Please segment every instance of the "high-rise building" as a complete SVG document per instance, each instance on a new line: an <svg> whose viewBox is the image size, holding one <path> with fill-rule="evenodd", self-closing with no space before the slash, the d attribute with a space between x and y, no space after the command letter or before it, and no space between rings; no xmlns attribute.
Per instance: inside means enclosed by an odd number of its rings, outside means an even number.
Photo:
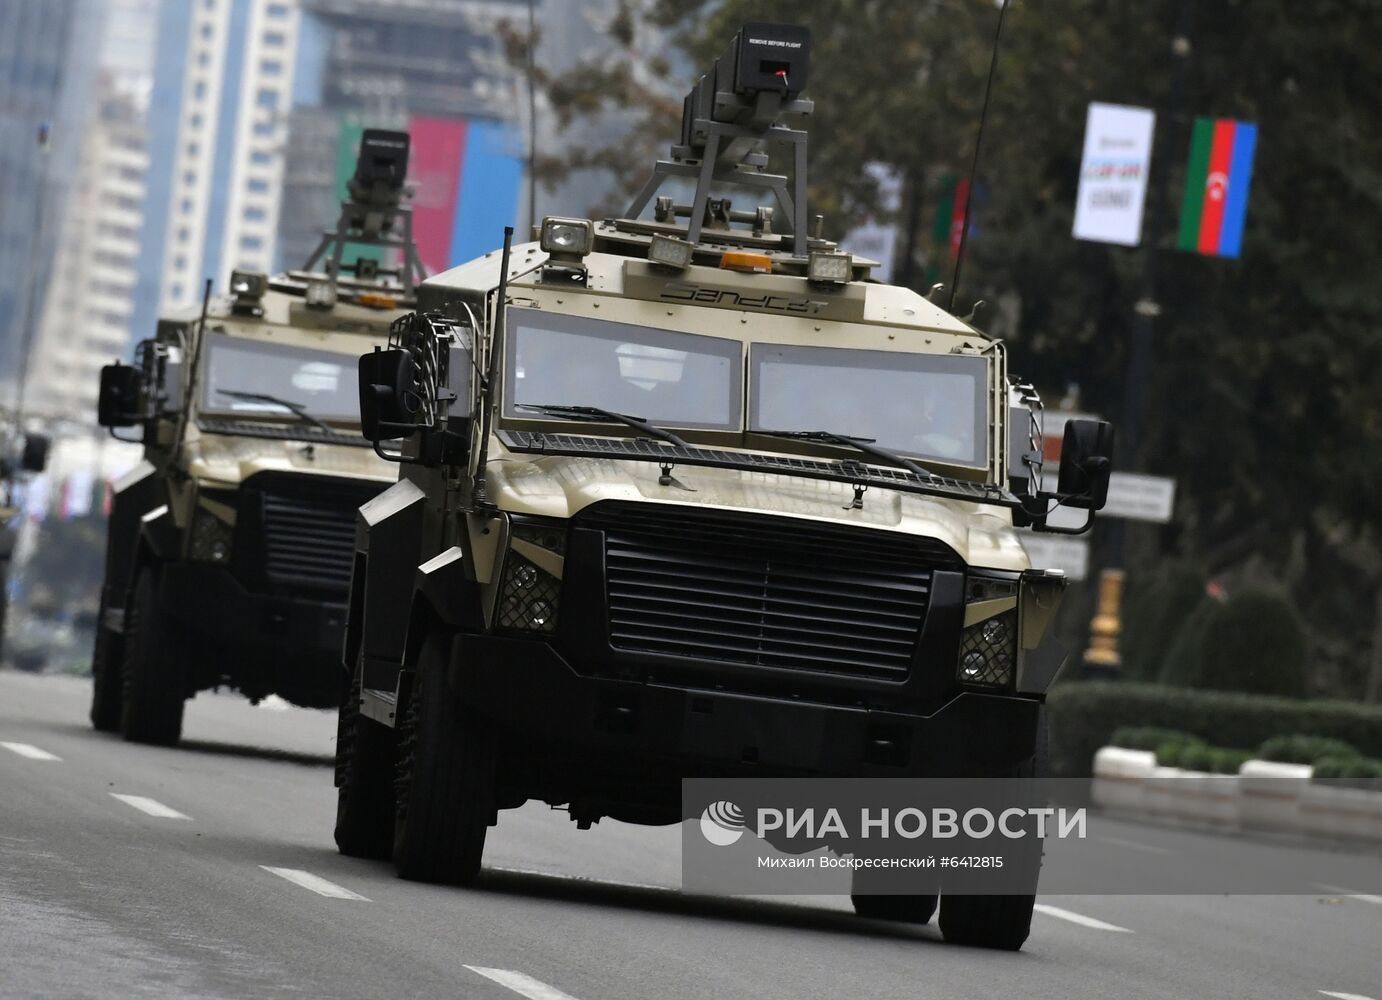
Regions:
<svg viewBox="0 0 1382 1000"><path fill-rule="evenodd" d="M274 260L285 145L300 13L298 0L161 0L148 127L151 159L134 318L136 333L151 332L159 313L199 303L206 277L222 291L233 268L269 270Z"/></svg>
<svg viewBox="0 0 1382 1000"><path fill-rule="evenodd" d="M94 425L96 391L100 367L126 355L131 336L131 315L138 272L140 231L149 163L142 102L137 80L124 80L113 72L101 74L101 95L84 130L76 172L67 189L52 268L49 272L44 312L27 374L26 411L45 420Z"/></svg>
<svg viewBox="0 0 1382 1000"><path fill-rule="evenodd" d="M84 55L94 46L102 11L87 0L0 0L0 371L8 381L15 378L42 308L42 293L54 246L57 214L62 205L81 138L80 124L94 69ZM46 151L38 136L45 125Z"/></svg>

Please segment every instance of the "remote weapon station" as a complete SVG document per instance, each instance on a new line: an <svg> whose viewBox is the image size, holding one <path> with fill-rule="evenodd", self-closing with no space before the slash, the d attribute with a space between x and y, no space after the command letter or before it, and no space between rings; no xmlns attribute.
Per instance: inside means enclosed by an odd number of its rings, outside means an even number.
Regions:
<svg viewBox="0 0 1382 1000"><path fill-rule="evenodd" d="M339 665L357 508L395 478L395 468L375 455L359 432L355 371L357 354L386 338L390 323L414 305L414 288L423 276L413 244L404 182L409 150L407 133L367 130L336 230L327 233L303 270L274 276L236 270L224 298L207 298L200 313L161 318L155 335L137 345L134 365L108 365L100 375L99 420L105 427L134 429L145 446L144 460L116 486L110 522L101 610L93 659L92 724L142 742L171 743L179 738L185 700L200 690L227 684L255 700L274 694L303 706L336 707L343 695ZM392 269L381 262L387 250L402 261Z"/></svg>
<svg viewBox="0 0 1382 1000"><path fill-rule="evenodd" d="M1017 528L1043 528L1050 504L1098 510L1107 489L1111 429L1097 422L1068 425L1056 494L1041 490L1040 400L1009 375L1004 346L910 290L869 281L871 264L824 238L806 210L806 134L782 120L808 114L809 32L793 25L750 24L686 98L681 137L621 219L544 218L534 243L510 245L427 280L418 290L418 310L393 324L389 347L360 359L361 425L375 443L400 442L401 480L360 510L345 651L352 688L339 722L337 845L347 854L392 858L403 877L464 883L477 877L487 828L528 799L565 807L580 828L604 818L654 824L680 821L680 778L696 776L1005 776L1040 768L1043 699L1064 657L1045 636L1066 582L1061 574L1032 568ZM1032 897L956 897L940 903L948 938L1014 949L1026 938ZM925 921L937 898L858 895L860 913ZM769 172L768 148L786 152L792 177Z"/></svg>

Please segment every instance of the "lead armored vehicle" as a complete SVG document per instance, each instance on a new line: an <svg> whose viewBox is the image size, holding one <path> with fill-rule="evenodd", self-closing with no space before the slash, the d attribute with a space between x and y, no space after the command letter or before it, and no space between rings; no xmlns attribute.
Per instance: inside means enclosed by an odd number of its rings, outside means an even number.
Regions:
<svg viewBox="0 0 1382 1000"><path fill-rule="evenodd" d="M419 287L418 310L394 324L389 348L360 359L364 432L402 446L401 480L360 510L345 651L353 691L340 716L336 841L345 854L392 858L403 877L466 884L477 877L487 830L504 811L534 799L565 808L580 828L604 818L656 825L680 821L680 779L716 776L1006 776L1039 770L1043 698L1062 660L1046 636L1065 578L1031 566L1017 528L1043 525L1054 495L1041 490L1039 400L1009 374L1005 346L909 290L869 281L870 265L812 231L806 205L806 133L780 124L783 114L805 114L810 34L789 25L748 25L686 100L681 139L620 219L545 218L537 237L436 275ZM1015 949L1027 937L1032 896L945 898L940 919L948 939ZM1063 505L1101 507L1108 476L1108 425L1071 424L1057 489ZM937 898L857 895L860 913L926 921ZM785 148L793 176L768 173L765 145ZM665 182L695 191L685 204L663 191ZM755 199L752 209L733 207L725 191Z"/></svg>
<svg viewBox="0 0 1382 1000"><path fill-rule="evenodd" d="M156 334L137 346L134 365L113 364L101 372L99 422L143 435L144 460L116 485L110 522L101 610L93 658L92 724L99 730L120 730L130 740L168 745L179 738L185 701L199 690L229 685L255 700L274 694L300 706L337 708L343 695L339 664L357 508L396 479L396 470L360 435L355 372L359 353L386 339L390 324L412 306L413 287L422 276L413 243L404 185L408 156L407 134L368 130L336 230L328 233L303 270L273 276L235 271L226 297L207 300L204 310L160 319ZM399 267L385 268L370 247L387 248L401 258Z"/></svg>

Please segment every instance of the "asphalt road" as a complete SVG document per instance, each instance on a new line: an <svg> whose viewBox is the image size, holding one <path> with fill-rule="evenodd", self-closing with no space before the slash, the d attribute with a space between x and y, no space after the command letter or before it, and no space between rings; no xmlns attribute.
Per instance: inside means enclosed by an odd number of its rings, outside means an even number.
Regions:
<svg viewBox="0 0 1382 1000"><path fill-rule="evenodd" d="M254 707L234 695L201 695L187 707L185 746L170 750L131 745L87 727L88 683L0 671L0 997L449 997L614 1000L665 998L1075 998L1382 998L1382 896L1045 896L1024 952L1006 955L945 945L934 927L911 928L859 920L836 898L753 899L680 894L679 830L604 823L580 833L563 813L533 806L504 814L489 838L482 884L472 890L434 887L399 881L388 865L343 858L332 845L334 716L279 705ZM1099 820L1093 832L1128 858L1176 849L1155 831Z"/></svg>

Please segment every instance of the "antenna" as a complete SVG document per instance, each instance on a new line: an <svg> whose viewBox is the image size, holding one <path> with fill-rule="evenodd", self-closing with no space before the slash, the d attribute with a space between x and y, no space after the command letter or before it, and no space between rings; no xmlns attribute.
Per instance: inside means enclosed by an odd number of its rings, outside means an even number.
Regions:
<svg viewBox="0 0 1382 1000"><path fill-rule="evenodd" d="M513 226L504 228L504 239L500 262L500 275L496 295L493 324L490 339L486 373L482 389L484 402L481 417L483 422L472 488L472 504L476 507L493 505L488 496L486 473L489 437L492 430L494 393L500 377L499 369L501 338L503 338Z"/></svg>
<svg viewBox="0 0 1382 1000"><path fill-rule="evenodd" d="M992 85L995 74L1003 21L1008 5L1008 0L1002 0L992 47L991 60L966 193L959 247L957 251L947 310L953 314L963 260L966 249L972 203L984 129L989 108Z"/></svg>
<svg viewBox="0 0 1382 1000"><path fill-rule="evenodd" d="M528 205L528 223L529 229L537 225L536 208L536 177L537 147L535 63L535 51L536 41L534 0L528 0L527 8L528 26L527 51L527 87L529 130L529 144L527 197Z"/></svg>

